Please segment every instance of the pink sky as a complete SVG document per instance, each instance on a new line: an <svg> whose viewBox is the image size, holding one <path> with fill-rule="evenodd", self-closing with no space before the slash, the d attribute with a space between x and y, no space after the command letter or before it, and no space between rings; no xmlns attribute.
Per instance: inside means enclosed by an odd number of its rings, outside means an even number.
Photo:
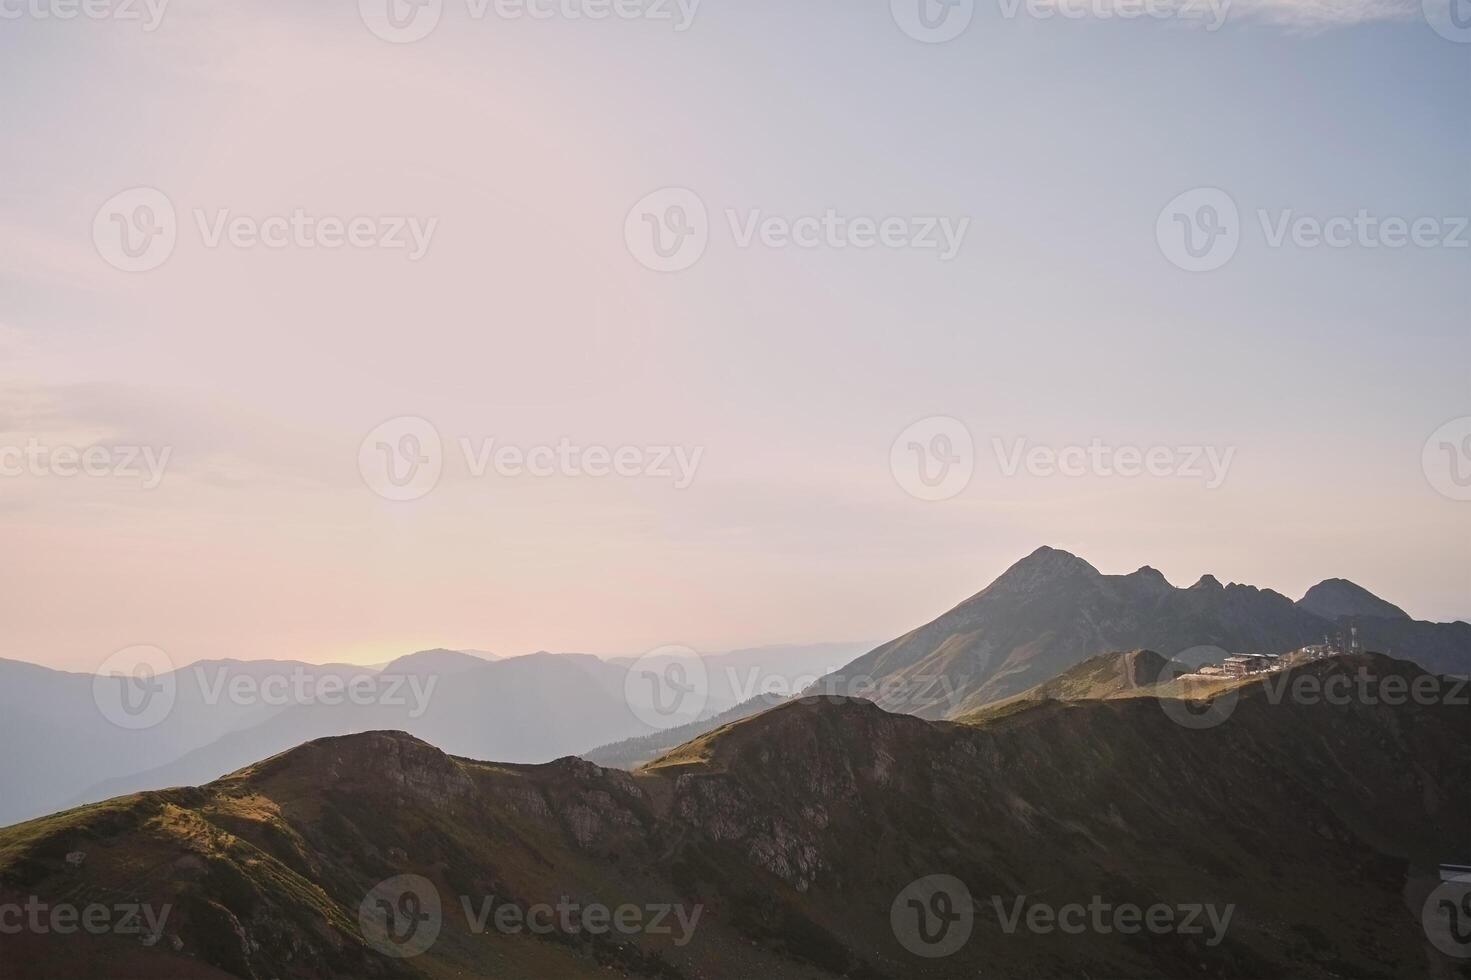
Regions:
<svg viewBox="0 0 1471 980"><path fill-rule="evenodd" d="M1154 242L1159 207L1189 186L1228 186L1240 204L1315 212L1466 213L1447 128L1458 49L1397 12L1360 13L1389 23L1320 33L1001 21L940 47L897 33L883 4L846 22L770 4L705 10L686 34L644 23L449 24L419 44L384 44L357 21L267 4L256 11L173 9L151 35L119 24L20 23L1 47L7 91L32 93L0 109L8 189L0 194L0 446L137 446L171 454L162 481L33 473L0 479L0 655L86 670L122 646L156 644L179 661L225 656L373 662L426 646L634 653L673 642L711 651L767 643L890 638L942 612L1042 543L1077 552L1107 573L1153 564L1180 586L1206 573L1299 595L1321 578L1347 576L1424 619L1468 616L1468 505L1436 493L1420 463L1426 438L1467 411L1464 253L1276 250L1248 242L1222 271L1193 276L1169 265ZM953 215L971 219L963 251L948 263L931 252L738 247L725 214L817 215L831 208L850 216ZM437 222L425 256L370 249L211 247L195 217L230 215L409 216ZM459 440L530 446L679 447L701 454L696 478L472 475L459 453ZM1006 475L992 445L1210 446L1235 453L1219 488L1190 477ZM662 187L695 188L711 212L711 246L694 267L673 274L645 269L624 243L625 218L637 200ZM359 445L378 424L404 415L430 419L446 444L444 475L428 496L384 501L359 474ZM178 213L178 245L158 269L127 274L104 262L90 235L100 206L139 185L163 190ZM975 439L975 474L963 492L941 502L916 499L891 472L890 449L901 430L931 415L959 419ZM1095 82L1135 62L1159 73L1199 65L1168 92L1130 99ZM1333 141L1386 126L1394 137L1351 152ZM1258 73L1252 46L1300 45ZM1333 132L1299 137L1308 116ZM1269 93L1298 91L1293 111Z"/></svg>

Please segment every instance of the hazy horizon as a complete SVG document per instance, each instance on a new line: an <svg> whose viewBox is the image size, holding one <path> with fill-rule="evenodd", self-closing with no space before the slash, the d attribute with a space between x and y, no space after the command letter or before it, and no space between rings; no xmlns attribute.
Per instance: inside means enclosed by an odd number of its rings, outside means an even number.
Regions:
<svg viewBox="0 0 1471 980"><path fill-rule="evenodd" d="M197 662L217 660L283 660L325 665L334 663L361 666L378 666L403 656L428 650L445 649L504 659L541 654L594 656L604 660L637 657L659 646L685 646L677 641L645 648L620 650L600 649L555 649L544 647L525 649L495 650L481 644L445 642L411 641L404 648L388 651L385 656L369 655L358 657L337 656L310 650L292 653L277 651L257 651L255 655L213 655L207 652L188 652L181 655L175 651L165 650L176 667L183 668ZM854 646L866 650L903 635L915 627L936 617L973 595L1015 562L1009 562L971 591L870 639L854 639L839 637L781 638L755 643L713 645L689 649L692 653L709 656L756 649L827 645ZM1131 567L1101 567L1090 561L1104 575L1126 574L1146 565L1157 568L1175 588L1188 588L1205 575L1214 575L1224 586L1236 583L1235 579L1206 570L1188 577L1178 577L1148 562ZM18 660L80 673L92 672L101 662L51 663L44 656L4 653L0 658ZM1258 582L1238 583L1279 592L1295 602L1309 588L1321 581L1346 576L1326 575L1293 592ZM1355 581L1380 597L1401 607L1414 619L1428 619L1416 612L1413 604L1382 593L1360 581ZM1453 617L1434 622L1471 621L1468 617ZM1086 554L1077 556L1089 560Z"/></svg>

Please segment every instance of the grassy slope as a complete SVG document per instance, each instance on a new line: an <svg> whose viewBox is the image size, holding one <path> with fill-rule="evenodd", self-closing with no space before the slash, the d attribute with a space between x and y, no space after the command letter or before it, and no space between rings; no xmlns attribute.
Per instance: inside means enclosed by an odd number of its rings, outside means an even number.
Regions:
<svg viewBox="0 0 1471 980"><path fill-rule="evenodd" d="M1180 729L1151 697L1018 702L971 725L927 722L840 698L795 702L706 734L630 775L575 760L525 767L454 759L402 734L376 733L315 741L202 788L126 797L0 831L0 888L78 902L119 896L177 905L167 931L184 949L108 939L28 944L23 956L0 955L0 976L23 976L26 961L81 976L105 962L116 976L412 976L666 976L1044 977L1125 976L1420 978L1430 974L1423 936L1402 895L1406 880L1463 844L1471 774L1465 708L1272 705L1260 684L1245 685L1229 723L1203 732ZM678 950L664 937L546 938L469 934L454 896L462 893L553 903L563 894L606 903L680 901L707 906L695 943ZM1195 937L1005 935L987 898L1023 894L1052 901L1231 902L1239 906L1226 942L1208 949ZM357 904L375 881L404 872L429 876L446 900L445 930L430 954L392 961L367 949L356 933ZM940 871L961 877L982 905L967 948L945 961L921 961L900 948L889 929L889 903L909 880ZM77 848L88 852L80 870L61 860ZM1414 669L1371 660L1382 671Z"/></svg>

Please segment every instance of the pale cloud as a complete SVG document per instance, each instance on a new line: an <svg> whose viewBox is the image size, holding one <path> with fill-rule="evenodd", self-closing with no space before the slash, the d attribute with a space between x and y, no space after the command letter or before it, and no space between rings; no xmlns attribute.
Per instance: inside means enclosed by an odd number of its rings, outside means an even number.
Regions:
<svg viewBox="0 0 1471 980"><path fill-rule="evenodd" d="M1316 30L1353 26L1376 22L1409 20L1419 16L1419 4L1401 0L1231 0L1231 17L1250 19L1289 29Z"/></svg>
<svg viewBox="0 0 1471 980"><path fill-rule="evenodd" d="M1020 3L1023 10L1032 10L1032 2L1040 9L1064 11L1068 18L1125 19L1169 18L1181 24L1200 26L1213 31L1229 23L1244 24L1249 23L1264 24L1294 33L1308 33L1386 21L1404 21L1419 16L1419 5L1411 0L1030 0L1003 0L1003 4Z"/></svg>

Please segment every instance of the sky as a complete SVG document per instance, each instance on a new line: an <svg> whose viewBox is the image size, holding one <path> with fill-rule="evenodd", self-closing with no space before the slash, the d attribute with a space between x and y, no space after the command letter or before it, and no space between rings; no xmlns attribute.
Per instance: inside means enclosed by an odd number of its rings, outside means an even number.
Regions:
<svg viewBox="0 0 1471 980"><path fill-rule="evenodd" d="M1299 596L1321 578L1348 577L1423 619L1471 618L1471 334L1468 307L1471 11L1401 2L1203 1L1077 0L1064 13L1037 0L835 2L574 0L449 0L306 3L93 0L93 15L63 19L69 0L0 0L0 655L85 671L123 647L155 644L179 662L219 656L374 662L427 646L633 654L673 643L708 652L771 643L888 639L935 617L1043 543L1076 552L1107 573L1153 565L1182 587L1206 573Z"/></svg>

